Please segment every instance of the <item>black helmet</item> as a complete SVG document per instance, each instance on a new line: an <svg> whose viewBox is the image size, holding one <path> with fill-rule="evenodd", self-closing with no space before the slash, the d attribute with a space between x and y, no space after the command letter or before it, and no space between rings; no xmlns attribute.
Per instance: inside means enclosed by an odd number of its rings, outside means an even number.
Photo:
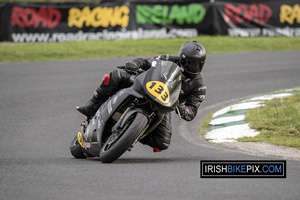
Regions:
<svg viewBox="0 0 300 200"><path fill-rule="evenodd" d="M182 73L188 78L194 79L202 70L205 62L206 56L206 52L203 46L197 42L195 41L189 41L184 43L179 52L179 62L181 69Z"/></svg>

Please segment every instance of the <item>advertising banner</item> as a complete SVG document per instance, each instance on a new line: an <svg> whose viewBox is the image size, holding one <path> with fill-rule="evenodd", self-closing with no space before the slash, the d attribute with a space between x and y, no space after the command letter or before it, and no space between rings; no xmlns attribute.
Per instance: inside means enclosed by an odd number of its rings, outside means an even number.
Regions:
<svg viewBox="0 0 300 200"><path fill-rule="evenodd" d="M90 40L113 39L122 39L122 36L117 36L119 32L132 26L129 19L130 19L132 14L129 7L123 4L111 3L101 4L101 6L93 4L64 3L62 4L45 4L35 3L25 4L16 3L14 4L7 4L1 14L1 18L2 22L6 22L1 28L2 41L3 40L18 42L56 42L75 41Z"/></svg>
<svg viewBox="0 0 300 200"><path fill-rule="evenodd" d="M156 2L138 1L132 2L113 2L96 4L76 3L4 3L0 4L0 41L25 42L58 42L92 40L107 40L132 39L186 37L195 37L199 35L229 35L235 37L239 36L244 37L267 36L300 36L300 6L298 1L294 0L264 0L260 1L246 0L217 1L203 0L204 1Z"/></svg>
<svg viewBox="0 0 300 200"><path fill-rule="evenodd" d="M244 37L269 36L300 36L300 5L299 1L291 0L262 0L258 1L252 0L236 1L216 1L214 8L217 10L215 19L220 19L215 21L216 32L222 35L229 35L235 37L239 36Z"/></svg>
<svg viewBox="0 0 300 200"><path fill-rule="evenodd" d="M189 3L190 4L182 3L175 4L169 3L158 4L152 3L153 4L131 3L133 4L119 3L87 4L70 3L58 4L49 4L31 3L29 4L12 3L6 4L1 14L1 40L17 42L60 42L71 41L94 40L106 40L156 38L189 37L195 37L201 34L211 34L209 17L206 17L209 9L209 4Z"/></svg>

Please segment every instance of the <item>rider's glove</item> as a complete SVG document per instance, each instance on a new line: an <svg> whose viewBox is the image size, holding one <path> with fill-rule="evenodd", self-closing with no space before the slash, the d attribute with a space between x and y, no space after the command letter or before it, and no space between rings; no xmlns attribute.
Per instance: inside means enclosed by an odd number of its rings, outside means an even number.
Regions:
<svg viewBox="0 0 300 200"><path fill-rule="evenodd" d="M176 114L180 115L181 117L185 115L185 106L186 105L182 104L179 103L177 107L178 109L175 110Z"/></svg>
<svg viewBox="0 0 300 200"><path fill-rule="evenodd" d="M148 70L151 66L151 64L149 63L147 59L139 58L134 59L133 61L129 62L129 64L133 63L135 65L139 68L141 68L143 70Z"/></svg>
<svg viewBox="0 0 300 200"><path fill-rule="evenodd" d="M127 72L131 74L139 73L142 70L148 70L151 66L149 62L145 59L141 58L137 58L133 60L125 64L127 65L120 67L119 68L123 69Z"/></svg>
<svg viewBox="0 0 300 200"><path fill-rule="evenodd" d="M185 120L187 121L191 121L195 116L195 115L192 111L190 106L187 106L183 104L179 104L177 107L176 112L180 117L180 118Z"/></svg>

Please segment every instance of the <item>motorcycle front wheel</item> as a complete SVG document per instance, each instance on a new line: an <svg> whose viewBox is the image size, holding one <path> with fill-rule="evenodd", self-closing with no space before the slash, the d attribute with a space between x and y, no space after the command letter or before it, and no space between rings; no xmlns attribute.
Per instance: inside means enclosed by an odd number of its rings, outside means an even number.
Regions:
<svg viewBox="0 0 300 200"><path fill-rule="evenodd" d="M124 152L128 150L131 146L137 139L140 135L146 128L148 123L148 119L144 114L140 113L135 113L130 117L129 117L124 126L120 132L116 133L112 133L110 137L107 139L102 148L100 152L100 160L104 163L111 163L120 157Z"/></svg>

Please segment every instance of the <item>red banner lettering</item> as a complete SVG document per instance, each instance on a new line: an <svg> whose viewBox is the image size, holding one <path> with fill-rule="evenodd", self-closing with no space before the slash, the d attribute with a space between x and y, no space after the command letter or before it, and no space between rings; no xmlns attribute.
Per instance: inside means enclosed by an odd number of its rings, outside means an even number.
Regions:
<svg viewBox="0 0 300 200"><path fill-rule="evenodd" d="M226 4L225 7L224 15L224 19L227 23L230 22L237 24L245 22L249 22L248 23L252 22L264 24L269 20L272 15L272 11L271 8L266 5L262 4L252 4L248 7L245 5L241 5L237 6L237 7L231 4Z"/></svg>
<svg viewBox="0 0 300 200"><path fill-rule="evenodd" d="M41 7L38 11L33 8L24 8L16 6L12 8L11 25L14 26L19 26L23 28L27 27L31 27L33 26L35 28L39 27L40 23L44 28L53 28L58 25L61 19L61 14L59 10L53 8Z"/></svg>

